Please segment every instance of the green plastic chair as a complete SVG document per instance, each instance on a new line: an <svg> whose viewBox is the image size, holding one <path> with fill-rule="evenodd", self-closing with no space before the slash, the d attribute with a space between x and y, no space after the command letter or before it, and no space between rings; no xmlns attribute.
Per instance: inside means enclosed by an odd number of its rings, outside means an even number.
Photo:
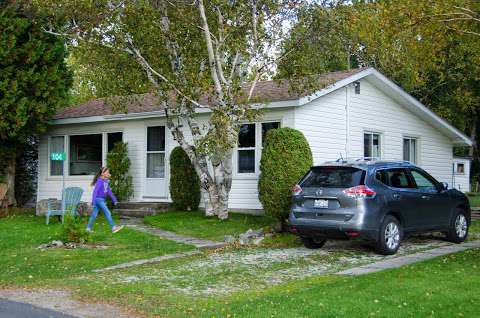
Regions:
<svg viewBox="0 0 480 318"><path fill-rule="evenodd" d="M65 214L68 213L75 215L77 214L76 208L80 202L83 193L83 189L78 187L69 187L65 188L62 196L61 210L56 210L52 208L52 204L51 200L48 200L48 210L46 216L46 223L48 226L50 216L61 216L61 221L63 224Z"/></svg>

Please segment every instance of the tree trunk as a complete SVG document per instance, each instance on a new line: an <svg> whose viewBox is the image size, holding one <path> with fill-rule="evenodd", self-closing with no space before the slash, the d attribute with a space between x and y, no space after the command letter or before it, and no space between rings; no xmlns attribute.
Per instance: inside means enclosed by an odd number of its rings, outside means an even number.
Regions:
<svg viewBox="0 0 480 318"><path fill-rule="evenodd" d="M15 206L16 204L15 193L15 179L16 159L15 150L13 147L7 159L8 161L5 171L6 182L8 187L8 190L6 196L8 206L12 206L11 205Z"/></svg>

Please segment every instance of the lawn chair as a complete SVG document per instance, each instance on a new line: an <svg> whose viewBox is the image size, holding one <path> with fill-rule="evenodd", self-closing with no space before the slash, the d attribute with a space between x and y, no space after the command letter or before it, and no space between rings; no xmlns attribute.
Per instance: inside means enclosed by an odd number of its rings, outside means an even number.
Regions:
<svg viewBox="0 0 480 318"><path fill-rule="evenodd" d="M77 207L80 202L83 193L83 189L76 187L69 187L64 189L64 192L62 198L61 206L60 210L57 210L52 207L52 202L48 199L48 210L46 216L46 223L48 226L50 216L57 216L61 217L61 221L63 224L65 214L70 213L75 216Z"/></svg>

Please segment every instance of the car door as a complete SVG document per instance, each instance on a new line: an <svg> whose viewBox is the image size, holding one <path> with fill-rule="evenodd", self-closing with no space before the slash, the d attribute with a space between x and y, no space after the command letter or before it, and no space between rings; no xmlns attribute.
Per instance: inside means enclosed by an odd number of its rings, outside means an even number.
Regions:
<svg viewBox="0 0 480 318"><path fill-rule="evenodd" d="M419 202L419 219L421 222L421 226L423 229L432 230L442 227L448 224L450 218L451 202L447 193L440 190L439 182L434 179L434 178L424 171L419 169L410 169L411 176L415 184L416 190L420 195L421 200Z"/></svg>
<svg viewBox="0 0 480 318"><path fill-rule="evenodd" d="M389 191L386 191L387 208L390 211L394 211L401 214L404 228L405 231L409 231L413 229L417 226L418 221L416 217L417 214L416 205L420 200L418 191L416 191L415 186L407 170L403 168L387 168L385 169L377 170L376 175L376 179L388 186Z"/></svg>

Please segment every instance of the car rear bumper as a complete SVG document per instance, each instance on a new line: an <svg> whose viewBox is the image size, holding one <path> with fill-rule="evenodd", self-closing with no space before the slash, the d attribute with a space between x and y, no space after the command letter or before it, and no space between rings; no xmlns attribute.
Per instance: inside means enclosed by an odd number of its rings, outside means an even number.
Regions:
<svg viewBox="0 0 480 318"><path fill-rule="evenodd" d="M310 237L330 239L350 239L355 238L371 241L378 241L378 227L369 226L363 222L362 218L355 217L349 221L327 220L322 220L295 218L291 213L288 223L288 227L290 232L303 237Z"/></svg>

